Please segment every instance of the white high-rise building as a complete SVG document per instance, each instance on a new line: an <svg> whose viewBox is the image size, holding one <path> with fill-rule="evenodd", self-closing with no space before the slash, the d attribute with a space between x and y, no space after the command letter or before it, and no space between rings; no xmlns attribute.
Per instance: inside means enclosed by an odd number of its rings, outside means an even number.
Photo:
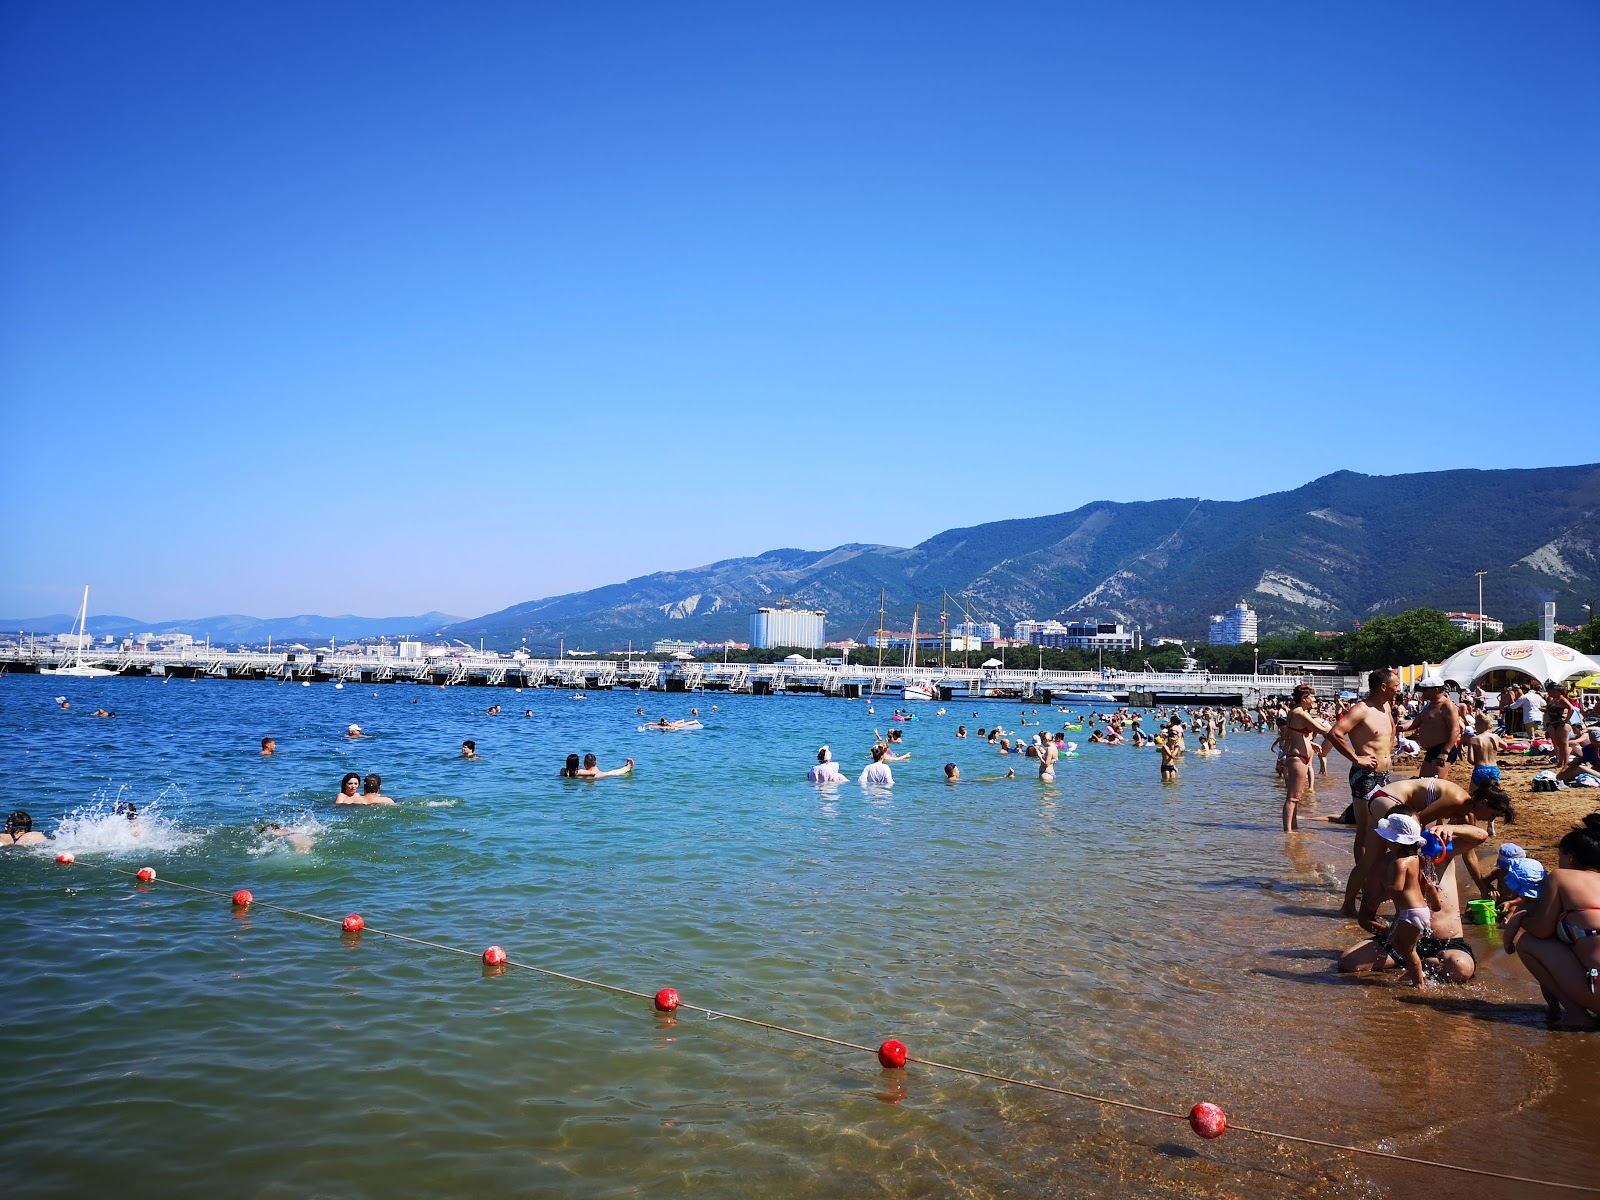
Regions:
<svg viewBox="0 0 1600 1200"><path fill-rule="evenodd" d="M826 610L798 609L782 604L775 607L762 607L751 618L750 645L762 649L785 647L820 649L824 643L824 621Z"/></svg>
<svg viewBox="0 0 1600 1200"><path fill-rule="evenodd" d="M1258 641L1258 614L1242 601L1225 614L1210 616L1209 642L1213 645L1230 645L1253 644Z"/></svg>

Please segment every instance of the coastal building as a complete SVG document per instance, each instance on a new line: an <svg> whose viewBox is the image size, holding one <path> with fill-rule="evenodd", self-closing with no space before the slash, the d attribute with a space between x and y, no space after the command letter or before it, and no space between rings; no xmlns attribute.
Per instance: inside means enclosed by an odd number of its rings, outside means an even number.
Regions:
<svg viewBox="0 0 1600 1200"><path fill-rule="evenodd" d="M1118 622L1077 621L1064 623L1055 620L1041 621L1017 621L1013 631L1014 640L1030 645L1061 649L1100 650L1110 651L1136 649L1140 647L1141 639L1137 631L1131 632Z"/></svg>
<svg viewBox="0 0 1600 1200"><path fill-rule="evenodd" d="M697 643L691 641L674 639L662 639L653 643L652 652L656 654L663 654L675 657L691 657L697 648Z"/></svg>
<svg viewBox="0 0 1600 1200"><path fill-rule="evenodd" d="M884 631L869 635L867 645L872 648L895 649L904 649L909 646L911 635L909 631ZM919 630L917 634L917 645L919 649L939 649L944 640L944 636L939 630L927 631Z"/></svg>
<svg viewBox="0 0 1600 1200"><path fill-rule="evenodd" d="M1481 630L1486 633L1501 634L1504 629L1504 622L1479 613L1449 612L1446 615L1451 624L1464 632L1475 634Z"/></svg>
<svg viewBox="0 0 1600 1200"><path fill-rule="evenodd" d="M695 644L694 651L696 655L703 655L723 654L733 651L746 651L750 649L749 644L729 640L722 642L700 642Z"/></svg>
<svg viewBox="0 0 1600 1200"><path fill-rule="evenodd" d="M952 629L952 634L963 637L992 642L1000 638L1001 634L1001 627L997 622L971 621L964 621L955 625Z"/></svg>
<svg viewBox="0 0 1600 1200"><path fill-rule="evenodd" d="M1258 617L1256 612L1242 601L1226 613L1210 617L1209 641L1211 645L1230 645L1253 644L1258 641Z"/></svg>
<svg viewBox="0 0 1600 1200"><path fill-rule="evenodd" d="M750 645L762 649L785 647L820 649L824 643L824 621L827 611L795 608L784 602L774 607L761 607L751 618Z"/></svg>

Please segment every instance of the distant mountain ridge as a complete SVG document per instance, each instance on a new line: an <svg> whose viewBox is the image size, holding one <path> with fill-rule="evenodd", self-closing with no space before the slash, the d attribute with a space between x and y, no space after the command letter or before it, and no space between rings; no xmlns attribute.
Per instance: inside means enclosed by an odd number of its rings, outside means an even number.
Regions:
<svg viewBox="0 0 1600 1200"><path fill-rule="evenodd" d="M1582 623L1582 605L1600 592L1600 464L1518 470L1460 470L1377 477L1342 470L1291 490L1233 503L1189 498L1122 503L1095 501L1071 512L947 530L912 548L853 543L821 551L781 549L524 603L446 628L447 635L509 649L525 640L530 650L614 649L667 637L695 640L745 639L753 609L785 596L800 605L829 609L828 638L862 640L877 627L880 589L886 594L889 628L906 629L913 604L921 605L924 629L936 621L942 593L949 593L951 622L960 621L963 602L976 619L999 621L1005 634L1018 618L1096 618L1140 626L1146 634L1205 638L1209 617L1244 599L1259 612L1263 633L1342 628L1371 615L1424 605L1462 612L1477 607L1475 569L1485 569L1484 608L1511 624L1534 617L1543 600L1556 600L1563 621Z"/></svg>
<svg viewBox="0 0 1600 1200"><path fill-rule="evenodd" d="M226 615L192 619L149 622L125 616L89 614L86 623L87 631L95 637L110 636L118 638L145 633L182 633L220 645L265 643L269 637L275 642L312 644L335 638L342 641L384 636L437 637L445 626L462 621L460 617L432 611L418 616L373 618L350 615L334 616L304 615L265 619L241 615ZM69 613L44 617L0 620L0 632L16 631L44 635L73 632L77 617Z"/></svg>

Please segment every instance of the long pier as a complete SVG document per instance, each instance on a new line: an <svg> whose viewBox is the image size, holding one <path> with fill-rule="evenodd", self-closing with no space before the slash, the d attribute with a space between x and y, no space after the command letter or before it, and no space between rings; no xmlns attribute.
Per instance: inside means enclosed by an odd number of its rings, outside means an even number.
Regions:
<svg viewBox="0 0 1600 1200"><path fill-rule="evenodd" d="M878 696L903 699L908 685L925 688L938 700L1005 699L1044 703L1120 702L1141 706L1185 702L1253 705L1268 695L1285 695L1300 682L1311 682L1322 697L1357 685L1357 679L1343 676L1227 675L1202 672L1114 674L1041 670L834 665L819 662L762 664L564 658L553 660L470 652L415 658L331 652L275 652L207 650L199 647L173 651L86 649L81 662L122 675L375 684L412 683L437 686L554 687L585 691L621 688L682 693L713 691L753 694L816 693L853 699ZM40 674L71 663L75 652L53 646L0 646L0 671Z"/></svg>

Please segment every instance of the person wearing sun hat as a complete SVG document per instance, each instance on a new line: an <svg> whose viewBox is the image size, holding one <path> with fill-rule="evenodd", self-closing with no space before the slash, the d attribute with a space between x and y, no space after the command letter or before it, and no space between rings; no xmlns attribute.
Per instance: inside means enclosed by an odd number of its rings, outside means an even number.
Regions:
<svg viewBox="0 0 1600 1200"><path fill-rule="evenodd" d="M1474 773L1470 789L1441 778L1416 778L1387 783L1371 791L1364 800L1368 822L1374 822L1392 813L1410 813L1423 827L1472 819L1488 822L1491 836L1496 818L1514 822L1515 813L1509 797L1498 784L1498 769L1485 767ZM1383 839L1370 840L1347 882L1343 915L1357 916L1358 900L1366 889L1367 879L1385 852ZM1461 859L1476 884L1483 890L1483 877L1470 855ZM1375 910L1376 901L1361 905L1362 913Z"/></svg>
<svg viewBox="0 0 1600 1200"><path fill-rule="evenodd" d="M1499 849L1494 867L1484 878L1484 898L1497 898L1501 892L1509 889L1505 882L1507 870L1513 862L1526 857L1526 851L1520 846L1511 842L1505 842Z"/></svg>
<svg viewBox="0 0 1600 1200"><path fill-rule="evenodd" d="M1375 824L1373 831L1383 848L1383 858L1374 875L1382 887L1371 903L1363 906L1362 925L1378 937L1378 944L1404 966L1410 985L1420 987L1423 981L1423 969L1418 947L1422 938L1432 933L1432 912L1442 905L1438 891L1423 871L1419 850L1423 840L1422 827L1414 816L1406 811L1389 813ZM1377 919L1376 908L1384 901L1392 902L1395 909L1394 921L1385 929ZM1341 969L1348 969L1345 964L1350 955L1341 957Z"/></svg>
<svg viewBox="0 0 1600 1200"><path fill-rule="evenodd" d="M1457 858L1470 862L1489 836L1483 828L1464 824L1439 825L1422 833L1419 853L1422 887L1433 881L1437 889L1438 905L1433 907L1429 931L1417 939L1415 950L1427 978L1441 983L1462 984L1474 978L1477 964L1473 948L1463 935L1457 873L1450 869ZM1376 973L1394 969L1408 969L1407 958L1395 944L1397 928L1382 929L1375 917L1376 903L1368 915L1375 936L1348 949L1340 957L1338 969L1344 973ZM1387 845L1395 827L1389 824L1382 842ZM1412 823L1408 814L1395 815Z"/></svg>

